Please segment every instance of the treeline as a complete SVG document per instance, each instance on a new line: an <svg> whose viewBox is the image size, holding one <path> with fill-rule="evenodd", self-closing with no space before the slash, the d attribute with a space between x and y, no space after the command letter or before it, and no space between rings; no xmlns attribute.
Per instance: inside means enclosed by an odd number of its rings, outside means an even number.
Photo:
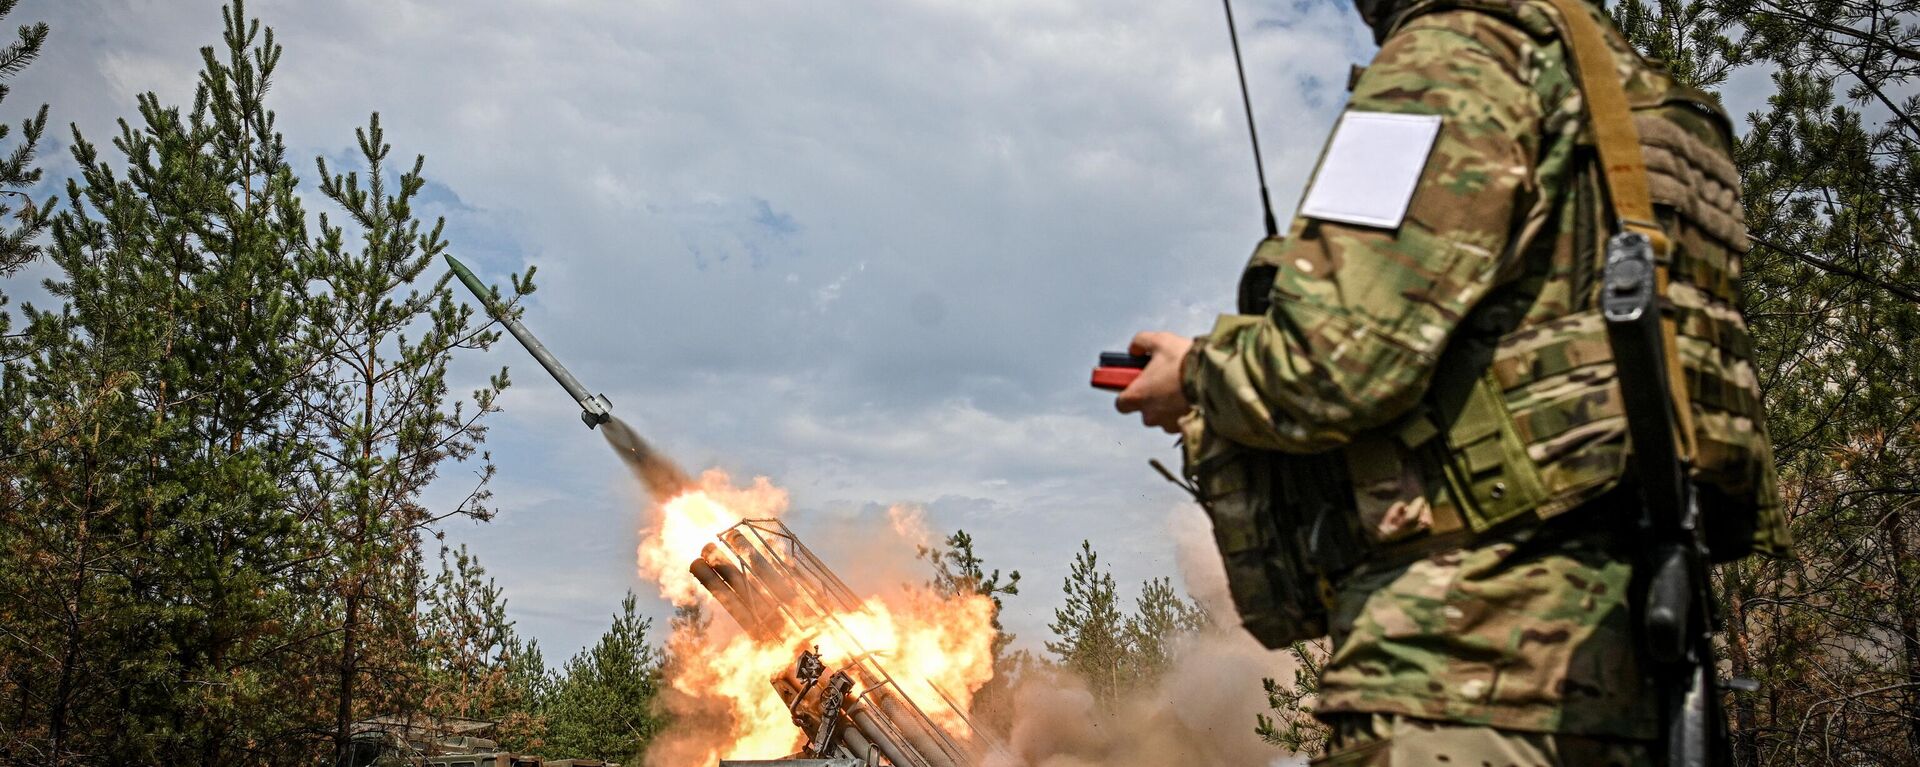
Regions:
<svg viewBox="0 0 1920 767"><path fill-rule="evenodd" d="M55 196L37 200L47 107L0 135L12 144L0 159L0 277L35 262L51 267L54 305L0 313L0 764L321 764L347 761L367 720L422 724L465 718L498 723L487 731L504 749L636 763L665 722L654 704L669 657L630 594L601 640L553 670L506 616L506 597L469 553L440 543L446 521L490 519L487 421L509 381L504 369L472 393L451 392L447 371L457 357L486 350L499 334L452 295L434 263L448 247L439 222L415 213L425 162L395 163L376 113L356 135L359 157L349 170L315 159L305 185L288 156L267 98L282 50L238 0L225 9L220 44L206 48L191 105L165 105L149 93L105 145L72 129L70 154L79 171ZM1089 547L1076 565L1051 649L1110 696L1130 676L1164 663L1167 631L1199 620L1164 580L1148 584L1136 616L1123 617ZM936 590L1017 594L1018 574L987 573L962 532L925 556ZM26 26L0 54L0 78L26 73L50 34L43 24ZM478 471L454 507L428 506L424 489L461 463ZM1046 663L997 643L1007 673L982 696L1004 700L1016 670ZM514 278L506 299L532 292L531 279Z"/></svg>
<svg viewBox="0 0 1920 767"><path fill-rule="evenodd" d="M1100 566L1098 552L1084 539L1061 585L1061 606L1054 609L1044 655L1010 647L1015 637L1003 629L998 619L1005 597L1019 594L1020 572L1012 571L1003 579L999 570L987 570L970 537L963 529L946 538L940 549L922 549L921 556L933 567L932 589L942 594L974 593L990 597L995 604L994 676L973 698L973 721L995 736L1004 739L1012 730L1016 706L1013 697L1020 683L1037 675L1065 672L1086 685L1098 707L1112 708L1125 694L1150 690L1170 670L1178 643L1213 623L1200 604L1176 590L1169 578L1154 578L1141 582L1131 611L1126 610L1112 574Z"/></svg>
<svg viewBox="0 0 1920 767"><path fill-rule="evenodd" d="M218 45L207 48L191 105L165 105L149 93L105 146L73 129L70 153L79 171L51 199L33 200L47 108L22 123L0 165L6 207L0 266L8 275L36 259L49 267L55 305L0 314L0 763L37 764L310 764L335 762L363 719L469 715L508 721L538 714L557 743L572 745L601 730L598 694L621 694L634 668L654 663L629 608L605 641L548 676L535 647L518 642L500 611L499 595L464 552L439 549L440 526L451 518L488 519L486 421L507 381L504 370L472 393L450 392L447 371L456 356L485 349L498 335L428 272L447 247L439 224L415 215L423 161L395 165L376 114L358 134L358 167L341 172L318 160L302 186L266 102L282 49L235 1ZM452 507L430 508L421 493L445 469L465 460L480 468L465 498ZM21 76L49 36L43 24L26 26L0 54L0 77Z"/></svg>
<svg viewBox="0 0 1920 767"><path fill-rule="evenodd" d="M80 171L53 198L37 199L47 108L0 130L0 277L36 261L51 271L56 306L0 311L0 762L42 765L329 763L368 717L468 717L498 721L503 746L630 761L662 724L649 707L668 657L629 601L601 641L553 672L504 617L504 598L465 552L444 550L437 533L449 518L489 518L486 421L508 381L504 371L470 394L449 391L448 365L497 338L427 270L447 246L438 224L415 215L423 163L394 165L376 116L359 134L357 166L343 173L317 161L303 188L266 103L280 48L236 1L185 107L146 96L104 146L73 130L70 152ZM1754 246L1741 277L1798 555L1721 568L1717 582L1729 628L1722 656L1760 689L1728 696L1740 765L1920 763L1920 386L1920 95L1920 0L1622 0L1614 12L1635 44L1702 89L1766 80L1764 106L1744 117L1738 149ZM1164 581L1148 582L1129 612L1087 545L1069 574L1044 658L999 645L1006 679L1045 662L1071 667L1107 700L1166 666L1169 638L1205 619ZM1012 596L1019 579L988 572L963 537L930 554L936 587ZM1277 743L1312 742L1298 706L1312 692L1309 673L1271 685L1276 714L1261 727ZM451 508L429 508L421 490L463 460L480 467L466 498ZM29 24L0 53L0 79L27 75L49 31ZM508 298L533 290L530 280L514 278ZM1009 694L998 680L981 699Z"/></svg>

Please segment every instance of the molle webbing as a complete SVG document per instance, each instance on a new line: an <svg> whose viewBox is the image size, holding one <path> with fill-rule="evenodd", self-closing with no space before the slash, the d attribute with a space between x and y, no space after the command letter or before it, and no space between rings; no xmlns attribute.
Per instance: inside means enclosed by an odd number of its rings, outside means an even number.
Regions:
<svg viewBox="0 0 1920 767"><path fill-rule="evenodd" d="M1559 231L1518 251L1530 267L1469 312L1445 353L1423 401L1408 417L1360 435L1344 450L1368 562L1401 559L1461 540L1520 529L1590 505L1624 477L1631 448L1610 340L1597 306L1607 235L1625 229L1645 234L1656 246L1661 329L1681 451L1696 478L1730 500L1722 516L1761 514L1751 545L1737 542L1715 556L1730 557L1753 549L1781 552L1787 544L1752 361L1753 341L1738 310L1739 256L1748 250L1739 174L1730 156L1731 128L1713 98L1641 63L1588 0L1425 0L1411 4L1396 22L1403 26L1426 14L1456 10L1492 15L1515 25L1566 74L1533 81L1549 114L1578 120L1576 167L1550 193ZM1522 315L1518 323L1489 322L1501 292L1513 290L1510 309ZM1738 519L1709 529L1742 530ZM1425 517L1425 526L1405 524L1407 517Z"/></svg>
<svg viewBox="0 0 1920 767"><path fill-rule="evenodd" d="M1737 169L1726 154L1672 122L1652 114L1640 114L1634 118L1641 140L1652 199L1671 203L1681 215L1732 249L1745 252L1746 228L1738 193L1740 181ZM1694 284L1717 288L1712 282L1693 279Z"/></svg>
<svg viewBox="0 0 1920 767"><path fill-rule="evenodd" d="M1615 218L1618 226L1646 235L1653 242L1656 259L1655 290L1665 305L1668 288L1672 246L1653 211L1648 171L1640 135L1607 36L1591 16L1585 0L1547 0L1560 15L1564 39L1570 47ZM1667 360L1668 384L1674 398L1681 458L1690 461L1694 454L1694 428L1683 366L1677 356L1677 315L1670 306L1662 306L1662 342Z"/></svg>

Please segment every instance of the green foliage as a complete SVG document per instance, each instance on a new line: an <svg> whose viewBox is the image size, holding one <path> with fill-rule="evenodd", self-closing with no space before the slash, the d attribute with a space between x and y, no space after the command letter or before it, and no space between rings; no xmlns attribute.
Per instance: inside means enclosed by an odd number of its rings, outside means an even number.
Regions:
<svg viewBox="0 0 1920 767"><path fill-rule="evenodd" d="M1306 705L1318 691L1319 674L1329 655L1325 641L1295 643L1287 649L1294 663L1292 678L1284 685L1271 678L1263 678L1262 683L1272 715L1256 713L1256 731L1265 742L1295 753L1313 754L1323 752L1328 729L1312 717Z"/></svg>
<svg viewBox="0 0 1920 767"><path fill-rule="evenodd" d="M1086 681L1097 698L1103 701L1112 701L1120 691L1123 673L1128 661L1123 621L1112 576L1098 569L1098 555L1092 549L1089 541L1084 541L1063 584L1065 604L1054 611L1055 620L1048 625L1057 638L1044 644L1060 663Z"/></svg>
<svg viewBox="0 0 1920 767"><path fill-rule="evenodd" d="M1055 619L1049 626L1056 638L1044 644L1059 663L1086 681L1097 700L1109 704L1125 692L1155 684L1170 667L1179 638L1205 628L1211 621L1198 604L1178 594L1166 577L1144 581L1132 614L1122 614L1114 578L1098 566L1098 555L1085 540L1063 585L1065 604L1054 611Z"/></svg>
<svg viewBox="0 0 1920 767"><path fill-rule="evenodd" d="M1750 0L1665 1L1633 12L1664 21L1659 25L1627 25L1628 36L1645 51L1670 59L1683 74L1755 63L1773 71L1766 108L1749 115L1737 149L1753 249L1745 261L1742 286L1796 551L1793 561L1746 561L1718 569L1718 583L1729 626L1723 653L1734 673L1758 679L1760 691L1729 695L1738 764L1909 764L1920 757L1920 560L1912 556L1920 529L1920 374L1920 261L1915 261L1920 181L1920 98L1912 95L1920 64L1919 2L1785 4ZM1731 39L1731 49L1675 42Z"/></svg>
<svg viewBox="0 0 1920 767"><path fill-rule="evenodd" d="M548 725L547 753L640 764L648 741L664 726L654 707L661 685L661 657L647 641L652 620L637 616L635 597L628 592L612 625L596 645L569 659L544 709Z"/></svg>
<svg viewBox="0 0 1920 767"><path fill-rule="evenodd" d="M36 202L27 190L40 182L40 170L36 165L41 136L46 130L46 104L40 104L40 112L19 122L19 138L10 151L0 155L0 277L9 277L22 266L38 259L44 250L39 242L54 214L54 197ZM5 82L17 75L38 57L50 30L43 21L19 27L18 37L0 51L0 102L5 102L9 89ZM7 332L12 328L12 314L0 310L0 359L9 359L23 352L23 346ZM0 0L0 20L10 13L20 0ZM13 126L0 122L0 142L5 142L13 132ZM6 292L0 292L0 309L6 309Z"/></svg>
<svg viewBox="0 0 1920 767"><path fill-rule="evenodd" d="M203 68L191 107L163 106L152 93L138 97L138 119L121 123L109 154L75 130L71 152L81 171L65 185L65 208L49 219L52 309L25 308L26 332L0 366L0 625L0 751L45 763L249 763L318 761L340 748L354 718L417 713L438 683L469 683L422 642L419 607L426 581L418 548L435 523L454 513L484 518L486 467L468 499L452 509L428 510L418 499L443 462L474 456L505 373L475 394L471 411L450 399L444 374L452 354L495 338L439 283L413 288L445 243L408 208L422 184L419 161L389 190L378 118L360 137L369 176L323 174L320 192L347 212L360 248L323 216L313 238L267 95L282 50L238 2L225 10L222 44L202 50ZM12 75L38 52L45 28L28 27L17 45L0 50L0 76ZM32 126L25 147L0 160L0 189L32 183ZM35 246L28 221L0 240L13 265ZM498 615L478 591L477 610Z"/></svg>
<svg viewBox="0 0 1920 767"><path fill-rule="evenodd" d="M962 529L944 539L944 548L919 547L918 555L932 566L935 574L931 585L936 593L946 597L972 593L987 597L992 600L994 607L992 625L997 633L994 647L997 655L1013 639L1013 635L1005 633L998 618L1003 607L1002 597L1019 595L1018 585L1021 577L1019 571L1010 571L1003 583L1000 570L985 571L983 559L976 554L972 537Z"/></svg>
<svg viewBox="0 0 1920 767"><path fill-rule="evenodd" d="M48 116L48 106L43 104L34 116L20 122L20 137L10 150L0 155L0 277L6 277L43 254L39 238L45 233L54 209L55 197L36 203L26 191L42 179L42 171L36 165L38 148ZM4 101L10 89L4 82L19 74L39 56L50 33L49 25L42 22L18 27L16 39L0 50L0 103ZM0 0L0 20L11 14L19 0ZM0 340L10 327L8 314L0 312ZM13 127L0 121L0 141L7 141ZM0 293L0 307L4 307L6 300L4 293ZM8 352L8 346L0 346L0 355Z"/></svg>
<svg viewBox="0 0 1920 767"><path fill-rule="evenodd" d="M3 468L22 499L8 527L33 532L10 540L7 562L22 566L0 596L24 617L14 633L29 656L50 651L58 660L18 679L36 749L52 760L159 761L162 754L192 754L209 764L236 759L263 742L248 731L280 726L294 714L269 692L282 644L272 635L293 598L271 575L288 567L307 529L287 505L287 478L306 452L285 433L301 360L280 341L296 332L303 281L290 260L303 238L300 209L268 114L252 98L269 74L244 64L246 45L230 21L225 61L209 52L192 111L161 107L152 95L141 97L139 127L124 122L114 144L125 167L124 178L76 131L72 151L82 175L66 184L67 207L52 221L49 257L60 272L48 289L65 303L60 312L27 309L29 354L7 366L5 385L22 399L8 426L40 447ZM46 588L47 568L59 573L58 587Z"/></svg>
<svg viewBox="0 0 1920 767"><path fill-rule="evenodd" d="M1136 679L1156 678L1168 670L1171 664L1175 642L1206 627L1210 622L1206 613L1197 603L1178 594L1169 578L1162 577L1145 581L1136 599L1135 612L1126 618L1122 632L1129 650L1129 676Z"/></svg>
<svg viewBox="0 0 1920 767"><path fill-rule="evenodd" d="M535 750L543 741L546 721L535 713L550 683L537 643L523 642L506 616L506 598L484 569L463 547L453 551L441 548L440 571L426 595L420 629L427 694L421 704L422 712L435 717L498 721L493 737L503 748L515 751Z"/></svg>
<svg viewBox="0 0 1920 767"><path fill-rule="evenodd" d="M1009 647L1015 636L1004 630L999 618L1003 607L1003 597L1019 595L1020 572L1010 571L1003 582L1001 570L986 570L984 559L976 553L973 538L963 530L957 530L944 540L944 548L919 547L918 555L932 566L935 575L931 585L935 593L948 597L964 594L975 594L990 598L994 606L991 624L995 634L992 645L994 677L974 693L971 709L974 724L1002 736L1011 731L1012 724L1014 684L1029 658L1024 652L1010 654Z"/></svg>
<svg viewBox="0 0 1920 767"><path fill-rule="evenodd" d="M425 183L421 157L389 188L386 161L390 153L376 113L356 136L366 172L331 173L324 160L317 161L321 193L344 210L357 233L358 249L348 249L346 229L324 214L301 262L331 289L305 302L312 321L307 346L318 354L304 402L311 434L320 446L303 474L302 501L334 534L327 551L335 566L327 573L324 593L339 595L320 619L338 628L334 725L336 747L345 749L353 721L403 707L416 698L410 658L422 536L449 516L490 519L488 483L495 469L484 453L474 489L452 509L430 510L418 500L445 461L473 458L487 431L481 419L497 409L495 399L508 383L504 369L473 394L473 408L449 396L446 373L455 350L486 348L499 334L476 322L474 309L455 301L444 274L424 290L413 287L446 249L439 220L428 230L412 214L411 203Z"/></svg>
<svg viewBox="0 0 1920 767"><path fill-rule="evenodd" d="M1726 29L1701 22L1716 13L1710 0L1657 0L1650 6L1643 0L1622 0L1612 8L1612 16L1625 35L1637 44L1645 56L1665 63L1677 80L1693 87L1706 89L1723 83L1734 69L1751 60L1751 48L1728 35Z"/></svg>

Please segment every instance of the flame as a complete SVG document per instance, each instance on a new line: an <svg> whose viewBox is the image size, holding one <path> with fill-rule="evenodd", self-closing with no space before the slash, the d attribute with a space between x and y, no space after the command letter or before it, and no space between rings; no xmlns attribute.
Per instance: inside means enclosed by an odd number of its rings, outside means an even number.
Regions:
<svg viewBox="0 0 1920 767"><path fill-rule="evenodd" d="M792 664L800 648L757 642L743 634L734 634L724 642L699 644L685 649L685 654L676 656L668 679L672 687L692 699L720 702L728 718L723 727L694 734L700 756L687 764L713 764L721 759L761 757L776 758L792 753L804 743L804 737L793 724L785 706L768 682L775 672Z"/></svg>
<svg viewBox="0 0 1920 767"><path fill-rule="evenodd" d="M668 500L642 530L637 555L640 577L658 584L661 596L676 606L693 605L706 598L705 592L687 570L688 563L699 556L704 546L715 541L716 534L748 518L763 519L777 518L787 510L788 495L764 477L758 477L746 488L733 488L726 473L716 468L702 474L698 487Z"/></svg>
<svg viewBox="0 0 1920 767"><path fill-rule="evenodd" d="M904 586L885 593L862 595L859 609L839 610L775 640L758 641L726 620L717 621L711 637L674 636L667 681L690 709L675 717L676 728L664 733L656 751L678 764L741 758L778 758L792 753L806 742L770 681L791 669L802 650L817 648L830 673L867 659L885 669L904 695L956 739L964 739L971 696L992 678L993 604L989 598L972 594L944 597L925 588ZM702 475L699 487L664 502L644 529L638 555L640 576L658 584L661 595L676 604L724 613L686 569L719 534L744 520L779 517L789 505L786 493L762 476L745 488L733 488L724 472L711 470ZM899 507L889 513L895 545L910 547L929 541L922 514ZM902 582L924 577L903 574Z"/></svg>
<svg viewBox="0 0 1920 767"><path fill-rule="evenodd" d="M837 618L858 645L837 643L832 635L821 636L818 641L822 656L832 668L854 660L862 649L874 656L911 700L952 735L966 732L966 706L974 692L991 680L993 670L991 645L993 608L990 598L972 594L946 599L921 589L909 593L908 603L896 611L879 598L869 598L862 611L842 614ZM962 709L955 712L943 699L950 699Z"/></svg>

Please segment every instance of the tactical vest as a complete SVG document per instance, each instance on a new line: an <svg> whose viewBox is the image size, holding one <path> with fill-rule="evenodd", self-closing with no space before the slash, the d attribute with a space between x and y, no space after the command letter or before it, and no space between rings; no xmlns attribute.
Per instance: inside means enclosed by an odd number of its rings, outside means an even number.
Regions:
<svg viewBox="0 0 1920 767"><path fill-rule="evenodd" d="M1560 194L1553 221L1516 244L1525 269L1482 301L1457 330L1419 407L1387 426L1358 436L1344 448L1314 457L1267 453L1214 444L1189 448L1188 474L1209 506L1237 604L1250 631L1271 648L1324 634L1327 584L1356 563L1459 546L1578 510L1623 513L1618 503L1591 503L1627 480L1627 424L1598 301L1600 268L1612 221L1588 126L1583 128L1581 168ZM1670 243L1667 302L1676 319L1676 343L1691 415L1692 473L1706 500L1703 511L1712 557L1723 562L1757 551L1779 555L1789 546L1753 364L1752 340L1741 314L1737 286L1741 257L1748 250L1730 122L1713 98L1682 85L1635 54L1596 7L1587 4L1607 34L1638 132L1658 224ZM1395 23L1444 8L1496 14L1536 36L1544 55L1571 57L1557 12L1543 0L1440 0L1413 5ZM1265 313L1263 290L1278 268L1279 243L1270 239L1257 248L1240 285L1241 313ZM1265 577L1252 564L1267 561Z"/></svg>

